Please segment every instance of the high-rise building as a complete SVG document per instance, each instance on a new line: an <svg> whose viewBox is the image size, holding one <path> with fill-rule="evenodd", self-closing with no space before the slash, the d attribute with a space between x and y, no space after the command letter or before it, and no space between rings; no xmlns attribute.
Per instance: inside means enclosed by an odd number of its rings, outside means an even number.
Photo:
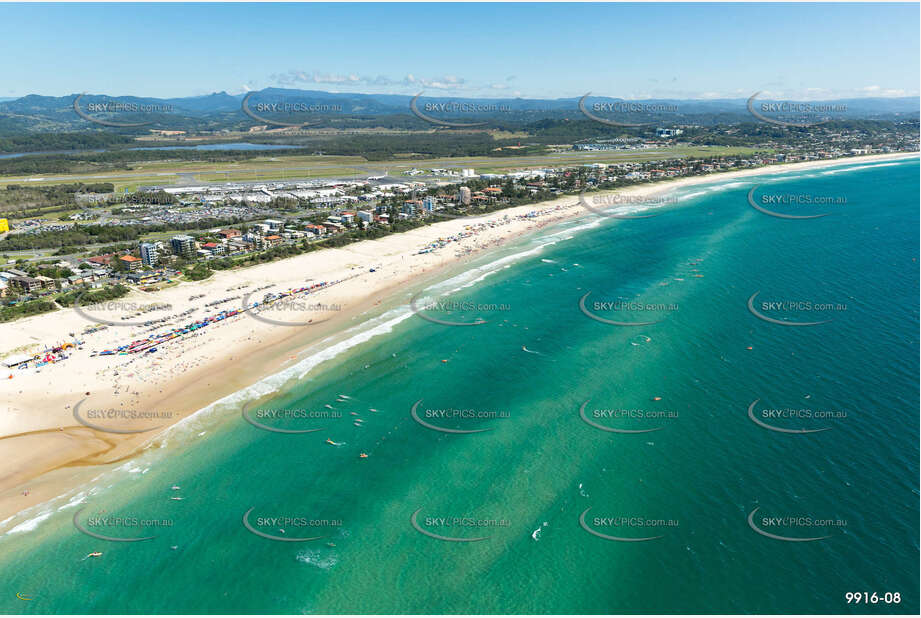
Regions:
<svg viewBox="0 0 921 618"><path fill-rule="evenodd" d="M144 265L153 267L157 265L159 261L159 255L158 248L155 244L143 242L139 245L141 261Z"/></svg>
<svg viewBox="0 0 921 618"><path fill-rule="evenodd" d="M178 235L171 238L171 248L174 254L187 258L194 258L196 254L196 250L195 241L193 237L186 235Z"/></svg>
<svg viewBox="0 0 921 618"><path fill-rule="evenodd" d="M433 212L435 205L435 198L432 196L426 196L422 201L423 210L427 212Z"/></svg>
<svg viewBox="0 0 921 618"><path fill-rule="evenodd" d="M468 187L464 186L459 189L458 201L462 204L469 205L471 201L471 191Z"/></svg>

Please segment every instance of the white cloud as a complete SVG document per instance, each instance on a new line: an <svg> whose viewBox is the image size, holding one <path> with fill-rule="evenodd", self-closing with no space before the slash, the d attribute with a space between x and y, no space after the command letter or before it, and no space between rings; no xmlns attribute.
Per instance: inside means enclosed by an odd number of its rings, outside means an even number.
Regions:
<svg viewBox="0 0 921 618"><path fill-rule="evenodd" d="M290 70L270 75L270 84L285 87L314 87L328 91L415 95L424 91L429 96L493 97L506 96L537 98L557 98L575 95L555 92L523 92L520 84L511 84L518 79L513 75L492 80L474 81L452 74L429 76L408 73L401 77L352 73L332 73L310 70ZM901 89L872 85L850 89L832 89L824 87L788 86L780 79L761 83L761 87L741 87L697 91L675 87L678 77L647 80L646 87L640 86L635 92L603 93L629 100L646 99L746 99L760 89L759 99L808 101L866 97L904 97L918 94ZM256 85L251 82L246 86L246 91L256 89Z"/></svg>
<svg viewBox="0 0 921 618"><path fill-rule="evenodd" d="M309 84L318 85L333 85L359 87L373 86L393 89L406 88L426 88L448 90L466 90L466 80L453 75L448 75L436 77L422 77L411 74L407 74L403 79L395 79L380 75L374 76L351 74L322 73L315 71L290 70L284 73L278 73L270 75L270 80L281 86L292 86Z"/></svg>

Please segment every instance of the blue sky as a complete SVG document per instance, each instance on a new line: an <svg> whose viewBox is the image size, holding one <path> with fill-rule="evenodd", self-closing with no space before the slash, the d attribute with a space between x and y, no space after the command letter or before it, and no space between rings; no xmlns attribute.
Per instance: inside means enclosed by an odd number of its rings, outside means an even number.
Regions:
<svg viewBox="0 0 921 618"><path fill-rule="evenodd" d="M166 97L199 95L219 91L235 93L272 86L341 91L491 97L574 97L587 93L628 98L741 98L760 90L772 95L810 99L862 96L919 96L919 4L442 4L0 4L0 98L37 93L59 96L80 92Z"/></svg>

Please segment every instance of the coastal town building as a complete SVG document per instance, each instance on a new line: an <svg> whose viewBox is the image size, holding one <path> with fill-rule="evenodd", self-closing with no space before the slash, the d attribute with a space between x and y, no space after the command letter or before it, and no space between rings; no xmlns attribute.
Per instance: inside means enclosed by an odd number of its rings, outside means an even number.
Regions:
<svg viewBox="0 0 921 618"><path fill-rule="evenodd" d="M254 247L253 243L242 237L233 237L227 243L227 250L232 253L250 251Z"/></svg>
<svg viewBox="0 0 921 618"><path fill-rule="evenodd" d="M188 235L178 235L171 238L171 249L174 254L186 258L191 258L195 256L196 247L194 238Z"/></svg>
<svg viewBox="0 0 921 618"><path fill-rule="evenodd" d="M144 272L132 272L127 275L127 280L132 283L139 285L147 285L161 281L163 276L162 271L148 271Z"/></svg>
<svg viewBox="0 0 921 618"><path fill-rule="evenodd" d="M159 262L159 254L158 247L153 243L140 243L139 249L142 262L145 266L149 266L151 267L156 266Z"/></svg>
<svg viewBox="0 0 921 618"><path fill-rule="evenodd" d="M129 255L125 255L118 258L130 271L139 270L142 266L142 259Z"/></svg>
<svg viewBox="0 0 921 618"><path fill-rule="evenodd" d="M21 294L27 294L37 292L44 289L52 289L55 287L54 280L48 277L42 276L31 277L27 275L23 276L15 275L8 279L8 286L11 291Z"/></svg>
<svg viewBox="0 0 921 618"><path fill-rule="evenodd" d="M109 266L114 256L113 254L104 254L104 255L89 257L84 261L90 264L97 266Z"/></svg>
<svg viewBox="0 0 921 618"><path fill-rule="evenodd" d="M206 251L209 255L223 255L225 252L225 246L221 243L210 242L201 244L201 249Z"/></svg>

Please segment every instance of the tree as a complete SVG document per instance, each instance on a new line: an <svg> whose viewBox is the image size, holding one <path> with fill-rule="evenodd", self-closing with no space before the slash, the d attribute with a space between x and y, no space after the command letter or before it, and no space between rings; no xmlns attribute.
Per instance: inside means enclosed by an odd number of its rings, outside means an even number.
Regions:
<svg viewBox="0 0 921 618"><path fill-rule="evenodd" d="M185 275L188 280L197 281L205 279L211 276L213 272L205 263L198 263L191 270L185 271Z"/></svg>
<svg viewBox="0 0 921 618"><path fill-rule="evenodd" d="M111 268L115 271L120 273L124 273L130 270L127 263L125 261L113 256L113 258L110 263Z"/></svg>

